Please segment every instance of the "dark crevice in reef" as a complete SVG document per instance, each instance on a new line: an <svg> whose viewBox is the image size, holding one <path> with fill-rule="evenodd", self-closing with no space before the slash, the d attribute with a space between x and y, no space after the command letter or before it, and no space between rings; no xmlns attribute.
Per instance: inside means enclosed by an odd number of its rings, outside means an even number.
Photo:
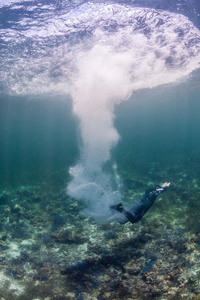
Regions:
<svg viewBox="0 0 200 300"><path fill-rule="evenodd" d="M98 299L107 299L103 296L106 292L110 293L110 299L117 296L117 297L125 299L130 298L134 294L139 297L144 289L148 294L147 298L143 294L143 299L156 299L154 298L160 296L167 291L166 286L166 281L170 287L179 284L182 269L190 267L192 265L183 257L188 253L190 253L188 241L173 241L169 243L165 240L154 248L144 252L144 248L147 243L153 239L153 236L145 236L143 231L140 236L125 242L118 243L106 253L103 253L103 248L98 250L97 252L102 254L97 258L89 258L78 262L61 270L61 274L67 276L67 282L71 284L71 288L86 292L89 289L99 289L100 294ZM135 285L134 292L132 291L133 284ZM177 243L179 243L179 247L175 247ZM168 258L166 258L166 252L168 252ZM181 253L185 255L182 256L178 255Z"/></svg>

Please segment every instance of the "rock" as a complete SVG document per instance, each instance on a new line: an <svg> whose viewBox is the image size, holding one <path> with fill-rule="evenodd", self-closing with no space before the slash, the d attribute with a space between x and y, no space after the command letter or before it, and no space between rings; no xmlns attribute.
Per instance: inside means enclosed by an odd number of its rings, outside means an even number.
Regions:
<svg viewBox="0 0 200 300"><path fill-rule="evenodd" d="M62 231L51 235L52 239L53 237L57 243L64 243L68 244L69 243L78 244L82 244L86 242L88 240L79 229L72 230L68 229L66 229Z"/></svg>
<svg viewBox="0 0 200 300"><path fill-rule="evenodd" d="M23 213L24 211L24 210L20 205L16 204L12 207L11 212L14 213L19 214L19 215Z"/></svg>
<svg viewBox="0 0 200 300"><path fill-rule="evenodd" d="M7 237L7 233L5 232L1 232L0 235L0 239L1 241L5 241Z"/></svg>
<svg viewBox="0 0 200 300"><path fill-rule="evenodd" d="M0 205L4 205L7 204L8 200L9 202L9 196L5 191L1 193L0 196Z"/></svg>
<svg viewBox="0 0 200 300"><path fill-rule="evenodd" d="M0 249L2 250L6 250L10 247L8 245L3 242L5 241L0 241Z"/></svg>
<svg viewBox="0 0 200 300"><path fill-rule="evenodd" d="M71 292L68 292L66 295L66 296L68 300L72 300L76 299L76 294Z"/></svg>

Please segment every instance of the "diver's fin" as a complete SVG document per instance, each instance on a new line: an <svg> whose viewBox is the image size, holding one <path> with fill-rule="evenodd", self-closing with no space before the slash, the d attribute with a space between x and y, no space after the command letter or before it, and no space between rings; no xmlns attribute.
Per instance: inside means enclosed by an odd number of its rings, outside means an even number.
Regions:
<svg viewBox="0 0 200 300"><path fill-rule="evenodd" d="M117 210L118 212L122 212L123 211L123 207L122 203L120 203L116 205L111 205L110 208L113 209Z"/></svg>

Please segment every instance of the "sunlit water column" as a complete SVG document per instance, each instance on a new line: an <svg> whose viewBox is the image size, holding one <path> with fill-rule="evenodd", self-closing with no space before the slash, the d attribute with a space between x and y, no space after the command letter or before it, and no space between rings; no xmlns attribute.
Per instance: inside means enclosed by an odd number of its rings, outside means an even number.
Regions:
<svg viewBox="0 0 200 300"><path fill-rule="evenodd" d="M109 205L115 201L120 201L119 189L113 190L110 176L103 171L103 166L110 158L110 151L118 142L119 136L113 124L114 120L114 106L127 99L135 89L152 88L164 84L174 82L186 76L195 69L199 58L199 32L184 16L144 9L120 10L118 6L112 6L113 13L110 17L115 23L115 30L106 30L98 27L94 29L91 49L79 52L76 62L78 72L74 78L72 92L74 112L79 119L81 142L81 151L80 162L69 170L73 180L68 184L67 193L74 198L84 200L87 205L87 213L97 220L106 219L109 215ZM97 13L101 14L103 8L110 13L109 6L101 5ZM194 38L197 43L194 47ZM192 50L194 56L190 55Z"/></svg>

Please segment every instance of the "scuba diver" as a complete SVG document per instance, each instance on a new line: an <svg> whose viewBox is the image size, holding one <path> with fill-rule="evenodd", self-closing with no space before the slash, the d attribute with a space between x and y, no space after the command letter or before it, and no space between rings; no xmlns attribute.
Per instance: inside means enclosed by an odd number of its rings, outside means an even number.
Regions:
<svg viewBox="0 0 200 300"><path fill-rule="evenodd" d="M153 204L158 195L162 193L168 189L170 185L171 184L166 182L161 186L157 185L152 189L148 189L144 194L141 200L135 203L135 205L129 210L125 210L123 207L122 203L120 203L116 205L111 205L110 208L120 213L121 214L117 214L113 217L121 224L126 224L129 220L132 224L138 222L149 209Z"/></svg>

